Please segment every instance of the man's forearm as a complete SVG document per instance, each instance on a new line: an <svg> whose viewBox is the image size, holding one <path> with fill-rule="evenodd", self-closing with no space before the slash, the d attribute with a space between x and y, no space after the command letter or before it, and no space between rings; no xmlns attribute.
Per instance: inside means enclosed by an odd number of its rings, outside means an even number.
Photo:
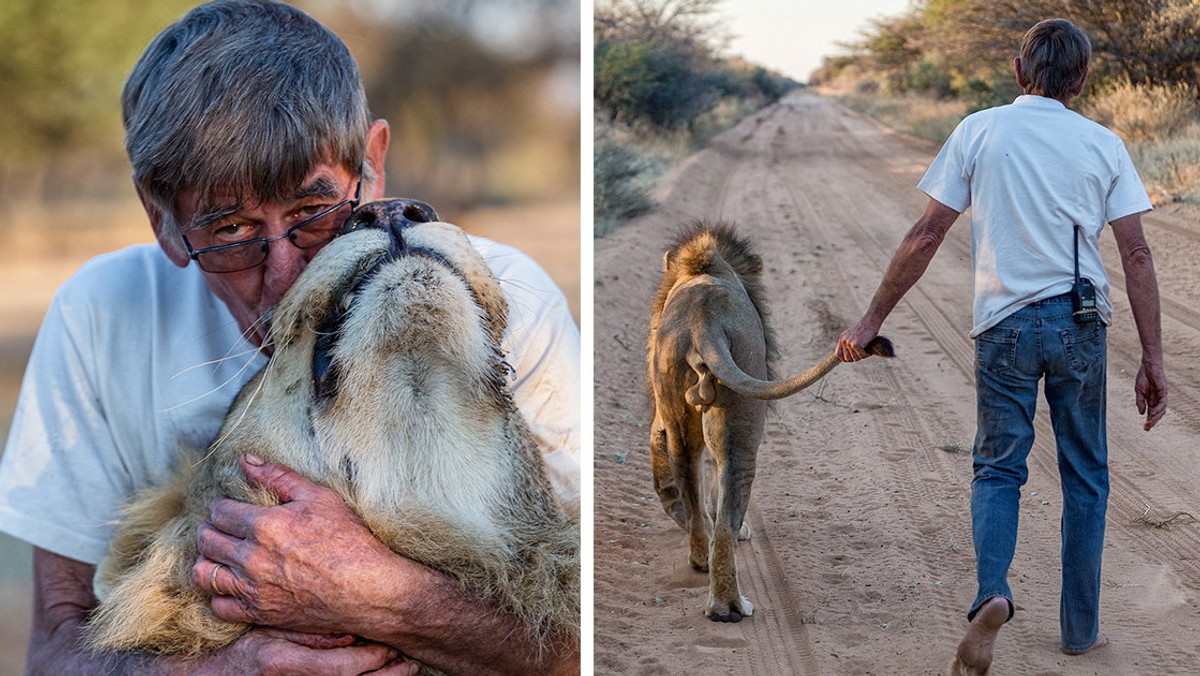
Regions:
<svg viewBox="0 0 1200 676"><path fill-rule="evenodd" d="M501 610L485 600L470 596L451 578L425 567L397 557L402 572L394 578L400 581L388 587L363 627L356 631L366 638L393 646L413 659L450 673L490 674L521 673L578 674L580 657L578 640L552 636L543 642L517 617ZM413 598L413 590L422 590L419 598Z"/></svg>
<svg viewBox="0 0 1200 676"><path fill-rule="evenodd" d="M55 628L49 636L35 636L31 638L26 662L25 673L30 676L92 676L96 674L114 675L133 674L148 676L160 674L180 675L186 673L186 663L175 659L159 658L143 653L95 653L84 647L83 634L83 619L66 620Z"/></svg>
<svg viewBox="0 0 1200 676"><path fill-rule="evenodd" d="M1162 366L1162 356L1160 302L1151 249L1145 239L1140 214L1132 214L1115 220L1111 224L1120 255L1125 278L1125 285L1143 353L1142 358L1143 362Z"/></svg>
<svg viewBox="0 0 1200 676"><path fill-rule="evenodd" d="M86 648L83 633L84 621L96 602L91 590L91 582L95 567L35 547L33 561L35 582L33 623L26 660L25 674L55 676L110 674L184 674L184 663L159 660L149 655L138 653L114 654L93 652Z"/></svg>
<svg viewBox="0 0 1200 676"><path fill-rule="evenodd" d="M959 214L932 200L930 205L906 235L893 256L882 280L868 308L865 318L876 327L880 326L901 299L921 277L943 241L948 230Z"/></svg>
<svg viewBox="0 0 1200 676"><path fill-rule="evenodd" d="M1148 246L1144 246L1123 257L1123 267L1126 280L1125 286L1141 344L1143 362L1162 364L1161 313L1158 289L1152 257Z"/></svg>

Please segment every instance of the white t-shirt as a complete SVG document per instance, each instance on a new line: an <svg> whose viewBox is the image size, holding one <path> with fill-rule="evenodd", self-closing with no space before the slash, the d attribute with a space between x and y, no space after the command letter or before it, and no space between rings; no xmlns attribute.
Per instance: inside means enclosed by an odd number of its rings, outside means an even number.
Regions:
<svg viewBox="0 0 1200 676"><path fill-rule="evenodd" d="M235 394L267 361L245 341L226 305L211 293L195 265L180 270L154 245L138 245L88 261L57 293L33 348L0 470L0 529L43 549L87 563L98 563L105 553L119 509L135 490L163 481L172 471L180 451L203 451L214 437ZM567 499L578 498L580 426L579 335L561 291L534 261L518 250L480 238L471 238L502 284L510 306L509 327L503 344L515 373L513 395L537 438L557 491Z"/></svg>
<svg viewBox="0 0 1200 676"><path fill-rule="evenodd" d="M1097 288L1097 307L1105 324L1111 321L1108 279L1100 257L1098 238L1105 223L1151 209L1150 201L1122 141L1111 131L1069 109L1055 99L1022 94L1012 104L977 112L965 118L949 137L918 187L932 198L961 213L970 207L974 283L973 338L1028 304L1071 291L1074 275L1074 225L1080 225L1079 251L1080 275L1091 279Z"/></svg>

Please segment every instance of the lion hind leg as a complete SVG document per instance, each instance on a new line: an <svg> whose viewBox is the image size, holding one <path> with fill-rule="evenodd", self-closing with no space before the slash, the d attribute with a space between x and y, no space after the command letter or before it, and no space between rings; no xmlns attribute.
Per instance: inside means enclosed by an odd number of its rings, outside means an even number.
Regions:
<svg viewBox="0 0 1200 676"><path fill-rule="evenodd" d="M660 418L656 416L651 432L650 449L654 488L659 497L665 512L685 531L688 527L688 516L678 487L675 481L669 449L667 431Z"/></svg>
<svg viewBox="0 0 1200 676"><path fill-rule="evenodd" d="M704 614L714 621L725 622L738 622L744 617L752 616L754 609L753 603L740 593L737 577L735 546L737 541L732 530L725 524L718 523L714 527L710 556L710 584L709 595Z"/></svg>
<svg viewBox="0 0 1200 676"><path fill-rule="evenodd" d="M162 654L197 655L223 646L235 640L248 629L247 625L225 622L215 617L209 609L209 597L193 584L190 572L196 556L193 542L194 528L189 528L183 516L166 525L139 562L120 576L104 600L90 617L86 629L88 646L97 652L134 650Z"/></svg>
<svg viewBox="0 0 1200 676"><path fill-rule="evenodd" d="M710 449L715 467L715 504L710 555L710 592L705 614L715 621L739 621L744 617L752 615L755 606L740 592L737 569L736 545L743 532L748 538L749 530L745 520L755 469L755 456L761 433L761 426L754 423L742 428L732 426L728 418L732 413L723 409L714 409L703 420L705 438ZM747 413L743 411L740 422L746 423Z"/></svg>
<svg viewBox="0 0 1200 676"><path fill-rule="evenodd" d="M712 518L703 503L702 469L703 438L697 424L683 429L668 426L666 436L672 476L686 520L685 529L688 533L689 553L689 565L698 570L705 571L709 569L709 545L712 529Z"/></svg>

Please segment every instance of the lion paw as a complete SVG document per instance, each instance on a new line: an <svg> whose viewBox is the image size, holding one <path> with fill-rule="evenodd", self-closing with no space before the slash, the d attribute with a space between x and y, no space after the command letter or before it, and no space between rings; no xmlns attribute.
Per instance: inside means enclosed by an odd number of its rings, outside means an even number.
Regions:
<svg viewBox="0 0 1200 676"><path fill-rule="evenodd" d="M744 596L739 596L738 602L732 603L710 603L709 607L705 609L705 614L711 620L717 622L740 622L743 617L748 617L752 615L754 611L754 607L751 601Z"/></svg>

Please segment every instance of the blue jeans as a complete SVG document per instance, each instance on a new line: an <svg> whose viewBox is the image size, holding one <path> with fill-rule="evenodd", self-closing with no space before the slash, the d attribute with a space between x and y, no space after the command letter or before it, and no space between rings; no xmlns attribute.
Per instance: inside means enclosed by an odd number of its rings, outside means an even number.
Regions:
<svg viewBox="0 0 1200 676"><path fill-rule="evenodd" d="M1070 296L1058 296L1026 306L976 338L977 434L973 451L974 471L971 505L979 591L968 615L970 621L985 601L998 596L1007 599L1012 617L1012 595L1006 579L1016 546L1020 492L1028 477L1027 458L1034 441L1033 423L1039 383L1042 379L1055 435L1063 498L1061 525L1062 590L1060 600L1061 646L1068 651L1090 647L1098 637L1100 576L1109 483L1107 464L1106 415L1106 329L1102 323L1078 324L1073 320Z"/></svg>

